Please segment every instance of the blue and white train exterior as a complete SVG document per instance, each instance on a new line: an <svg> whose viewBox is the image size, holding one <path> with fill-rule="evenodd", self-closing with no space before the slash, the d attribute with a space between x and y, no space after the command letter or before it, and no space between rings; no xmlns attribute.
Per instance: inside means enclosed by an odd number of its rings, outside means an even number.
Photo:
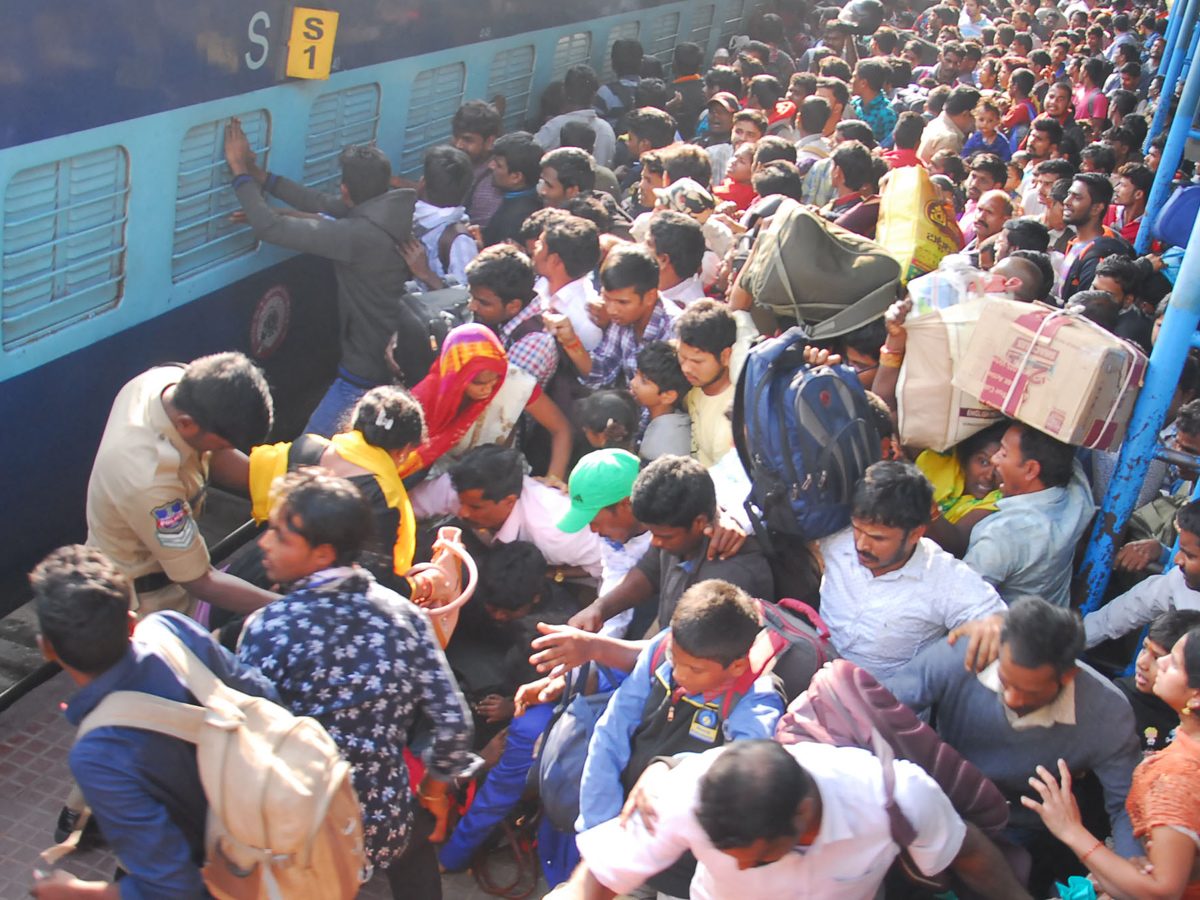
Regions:
<svg viewBox="0 0 1200 900"><path fill-rule="evenodd" d="M668 65L674 44L691 39L712 51L740 30L752 0L335 0L309 3L340 14L330 79L304 82L283 75L293 6L274 0L36 0L0 0L0 511L0 573L27 566L54 545L83 537L86 478L113 396L125 381L154 364L229 349L246 351L261 363L277 396L280 438L295 434L336 367L336 291L329 263L255 242L248 229L227 219L236 204L222 156L222 124L240 115L264 164L277 173L337 190L337 152L344 145L375 140L404 175L418 172L425 147L448 139L452 113L466 99L506 95L509 130L534 119L541 90L571 65L586 61L608 78L611 41L633 36Z"/></svg>

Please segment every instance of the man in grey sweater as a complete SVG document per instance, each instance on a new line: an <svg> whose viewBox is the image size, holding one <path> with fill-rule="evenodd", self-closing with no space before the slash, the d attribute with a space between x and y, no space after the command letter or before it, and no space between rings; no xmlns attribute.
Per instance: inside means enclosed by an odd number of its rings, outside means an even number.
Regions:
<svg viewBox="0 0 1200 900"><path fill-rule="evenodd" d="M1099 781L1118 853L1129 858L1142 853L1134 837L1125 805L1133 770L1141 759L1131 707L1115 686L1076 658L1084 646L1084 627L1076 613L1034 597L1012 604L1002 630L1000 659L978 674L964 666L965 645L936 642L923 651L890 680L890 688L898 699L919 713L934 709L938 734L991 779L1010 801L1009 837L1031 851L1034 865L1030 886L1035 896L1046 884L1043 879L1075 859L1019 801L1021 794L1030 794L1029 779L1040 765L1054 772L1060 759L1065 760L1074 774L1093 773Z"/></svg>
<svg viewBox="0 0 1200 900"><path fill-rule="evenodd" d="M390 337L398 332L425 334L425 326L412 308L402 301L411 272L398 248L412 237L415 190L390 190L391 166L385 154L373 146L348 147L339 155L343 173L340 195L322 193L261 168L238 119L232 119L226 129L225 152L245 218L259 240L334 260L338 287L338 308L341 355L337 376L305 428L305 432L329 437L345 428L344 416L371 387L392 381L385 357ZM425 359L405 373L413 383L425 375L431 360ZM264 190L293 208L285 211L268 205Z"/></svg>

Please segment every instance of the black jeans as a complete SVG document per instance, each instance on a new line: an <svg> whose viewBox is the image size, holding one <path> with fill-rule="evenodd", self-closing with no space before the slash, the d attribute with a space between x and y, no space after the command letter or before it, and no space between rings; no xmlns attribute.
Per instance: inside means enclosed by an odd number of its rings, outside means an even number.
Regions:
<svg viewBox="0 0 1200 900"><path fill-rule="evenodd" d="M415 814L411 840L403 854L392 862L386 870L392 894L393 900L441 900L443 894L436 847L428 840L435 824L434 816L422 807Z"/></svg>

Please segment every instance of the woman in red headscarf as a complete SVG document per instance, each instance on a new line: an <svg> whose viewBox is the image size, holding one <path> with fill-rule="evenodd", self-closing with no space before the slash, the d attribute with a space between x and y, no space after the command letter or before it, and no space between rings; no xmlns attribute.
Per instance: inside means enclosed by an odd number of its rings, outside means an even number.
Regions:
<svg viewBox="0 0 1200 900"><path fill-rule="evenodd" d="M520 413L526 411L550 433L552 450L547 475L564 481L571 450L571 430L563 413L541 390L533 376L508 362L505 350L494 333L484 325L472 323L451 329L430 372L411 392L424 408L428 437L398 468L402 479L417 473L433 474L477 445L508 442Z"/></svg>

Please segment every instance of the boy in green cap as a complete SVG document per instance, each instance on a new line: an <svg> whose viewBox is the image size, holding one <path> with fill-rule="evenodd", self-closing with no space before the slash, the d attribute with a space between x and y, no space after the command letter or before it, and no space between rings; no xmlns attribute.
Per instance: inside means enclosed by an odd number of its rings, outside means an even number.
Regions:
<svg viewBox="0 0 1200 900"><path fill-rule="evenodd" d="M644 525L633 518L630 500L633 484L639 472L639 458L631 453L617 449L600 449L584 456L571 473L568 490L571 501L570 511L558 522L559 529L571 534L588 527L602 538L601 559L602 569L599 595L603 595L614 589L650 548L651 535ZM635 611L629 608L606 622L599 633L610 636L623 637L633 617Z"/></svg>
<svg viewBox="0 0 1200 900"><path fill-rule="evenodd" d="M545 673L561 665L570 669L591 658L606 636L619 632L604 625L619 615L649 603L657 594L657 622L668 623L678 598L692 583L717 577L744 589L752 596L773 602L774 590L769 568L756 542L730 520L720 517L712 480L705 468L689 457L661 456L629 481L637 459L630 454L606 449L585 456L572 474L569 487L572 508L559 523L559 529L573 533L586 525L609 541L627 541L636 535L650 534L649 547L614 587L601 591L597 600L574 616L567 626L538 625L543 634L532 643L537 653L530 659ZM620 641L622 648L600 661L628 672L641 646Z"/></svg>

